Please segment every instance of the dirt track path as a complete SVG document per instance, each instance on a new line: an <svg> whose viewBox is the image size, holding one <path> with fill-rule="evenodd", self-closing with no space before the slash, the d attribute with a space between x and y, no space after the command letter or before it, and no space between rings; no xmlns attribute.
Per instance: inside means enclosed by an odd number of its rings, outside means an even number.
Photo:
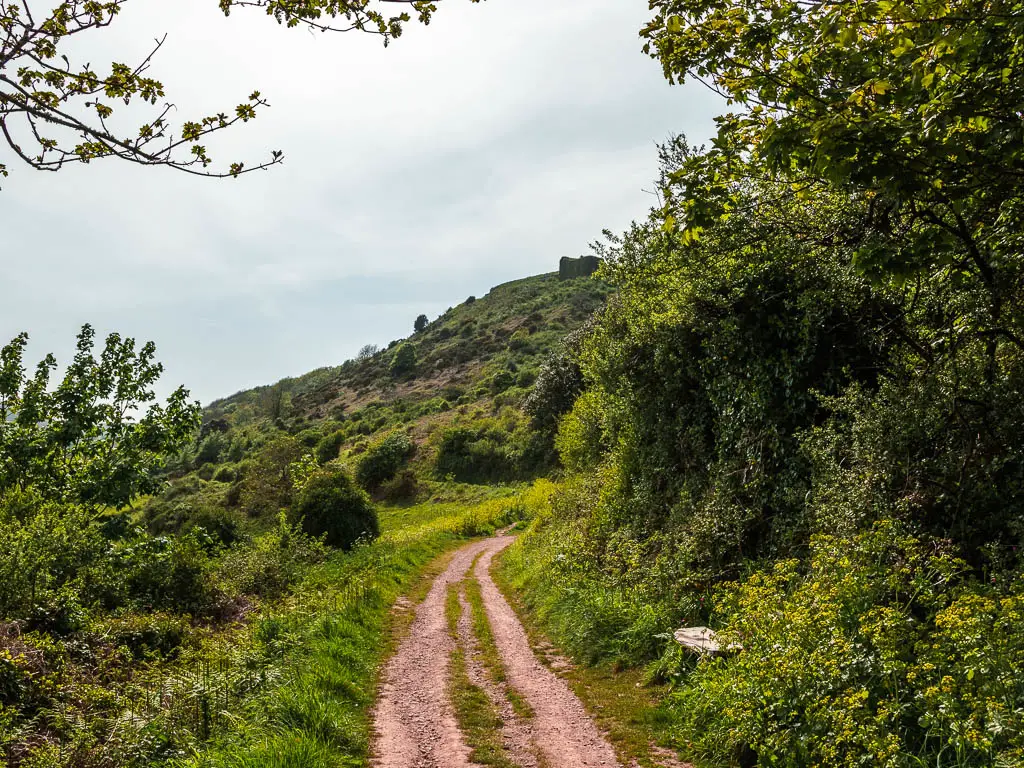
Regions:
<svg viewBox="0 0 1024 768"><path fill-rule="evenodd" d="M514 541L511 536L499 536L466 546L456 553L445 572L435 580L425 600L418 607L409 634L386 665L374 719L376 737L372 767L377 768L468 768L473 765L447 695L450 658L455 644L448 629L445 607L448 586L463 581L477 556L482 555L473 572L479 583L497 647L505 665L508 681L526 700L535 713L530 729L535 745L552 768L619 767L614 751L566 683L544 666L533 653L522 625L490 577L489 568L492 557Z"/></svg>

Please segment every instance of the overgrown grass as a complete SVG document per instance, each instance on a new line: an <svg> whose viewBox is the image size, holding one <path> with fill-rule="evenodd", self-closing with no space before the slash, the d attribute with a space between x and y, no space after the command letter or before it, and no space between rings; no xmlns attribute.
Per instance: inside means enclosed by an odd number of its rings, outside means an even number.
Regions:
<svg viewBox="0 0 1024 768"><path fill-rule="evenodd" d="M515 507L507 501L494 500L470 509L456 505L424 505L381 516L385 532L379 541L346 555L338 555L311 572L299 591L275 612L264 615L253 628L253 659L278 656L271 664L261 667L259 683L245 705L230 714L234 725L211 743L177 764L194 768L311 768L364 765L368 760L372 705L381 664L389 648L390 609L397 597L409 591L437 558L469 537L489 532L515 518Z"/></svg>
<svg viewBox="0 0 1024 768"><path fill-rule="evenodd" d="M502 719L485 691L470 681L466 668L466 652L459 640L458 623L463 610L460 594L465 587L465 582L449 585L446 597L446 613L450 635L456 641L450 660L449 693L460 729L471 751L470 760L475 764L500 768L515 768L502 744Z"/></svg>

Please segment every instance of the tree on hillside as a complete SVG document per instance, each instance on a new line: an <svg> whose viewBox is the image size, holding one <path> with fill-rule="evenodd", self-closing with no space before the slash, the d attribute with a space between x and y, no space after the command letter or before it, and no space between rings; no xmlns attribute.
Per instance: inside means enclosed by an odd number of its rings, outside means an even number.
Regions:
<svg viewBox="0 0 1024 768"><path fill-rule="evenodd" d="M392 358L389 368L390 373L396 377L400 377L412 374L415 370L417 362L417 356L415 348L410 344L406 343L398 346Z"/></svg>
<svg viewBox="0 0 1024 768"><path fill-rule="evenodd" d="M199 407L184 388L177 389L162 406L157 402L152 389L163 369L155 360L155 346L150 342L136 350L135 340L111 333L98 359L94 354L95 331L86 324L78 336L77 352L57 387L50 387L50 377L57 364L50 354L28 375L22 359L29 338L24 332L0 350L0 498L9 492L29 492L49 501L94 507L127 505L137 495L155 490L152 472L167 456L189 443L199 425Z"/></svg>
<svg viewBox="0 0 1024 768"><path fill-rule="evenodd" d="M380 350L378 346L374 344L366 344L359 350L355 358L358 361L368 360L377 354Z"/></svg>
<svg viewBox="0 0 1024 768"><path fill-rule="evenodd" d="M143 165L162 165L204 176L234 176L280 163L284 155L277 149L267 158L251 166L239 161L214 166L205 141L211 134L252 119L268 102L257 90L230 111L171 122L176 106L166 99L163 83L147 74L166 37L160 38L143 59L130 65L116 60L104 69L71 61L71 41L111 25L129 0L65 0L44 15L28 1L0 0L0 134L14 155L35 169L57 171L67 164L113 157ZM289 27L304 26L317 31L362 31L382 36L385 44L399 36L412 17L407 11L392 16L379 9L381 0L218 0L219 9L227 16L237 7L259 8L280 24ZM428 0L385 0L409 6L423 25L429 22L437 6ZM135 104L150 110L140 124L137 116L119 118ZM0 177L8 175L7 166L0 161Z"/></svg>
<svg viewBox="0 0 1024 768"><path fill-rule="evenodd" d="M414 331L418 333L422 331L426 328L429 323L429 320L425 314L420 314L416 319L414 323Z"/></svg>

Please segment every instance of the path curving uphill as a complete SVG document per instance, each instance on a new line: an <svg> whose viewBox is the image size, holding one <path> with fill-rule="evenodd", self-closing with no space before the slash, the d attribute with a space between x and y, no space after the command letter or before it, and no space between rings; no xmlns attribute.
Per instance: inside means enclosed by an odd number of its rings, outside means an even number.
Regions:
<svg viewBox="0 0 1024 768"><path fill-rule="evenodd" d="M374 717L375 741L371 765L375 768L472 768L469 751L448 696L451 658L456 642L449 631L445 601L450 587L459 583L472 571L480 586L485 610L510 684L518 691L535 714L528 729L534 746L546 765L561 768L620 767L614 751L565 682L550 671L535 657L521 623L490 577L489 568L493 556L511 544L515 537L498 536L465 546L456 553L446 570L436 579L424 601L418 607L409 634L386 665ZM513 752L511 761L520 763Z"/></svg>

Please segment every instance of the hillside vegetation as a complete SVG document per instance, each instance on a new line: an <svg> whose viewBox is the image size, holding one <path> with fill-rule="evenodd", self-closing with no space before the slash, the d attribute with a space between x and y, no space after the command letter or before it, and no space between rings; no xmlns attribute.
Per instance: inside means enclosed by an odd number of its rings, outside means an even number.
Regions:
<svg viewBox="0 0 1024 768"><path fill-rule="evenodd" d="M628 710L641 696L588 703L631 720L627 741L658 739L698 766L1009 768L1024 765L1024 150L1024 2L649 0L653 18L640 34L672 83L698 76L732 102L708 148L675 137L660 148L659 203L646 218L595 247L603 263L595 278L560 282L552 274L511 283L454 308L383 350L366 347L354 361L217 401L201 414L180 390L165 405L153 403L154 352L114 336L96 359L88 327L64 382L49 386L50 359L27 374L21 336L0 354L0 730L7 766L329 766L366 763L368 695L385 651L386 607L456 540L517 521L526 530L498 562L499 580L538 627L581 664L602 667L602 686L627 667L663 699L656 715ZM692 655L672 638L678 626L713 627L724 653Z"/></svg>
<svg viewBox="0 0 1024 768"><path fill-rule="evenodd" d="M599 281L545 275L509 283L462 304L385 350L366 350L351 362L216 401L200 413L182 389L160 405L149 390L161 371L152 348L112 335L98 352L88 326L80 338L78 355L56 388L47 383L53 360L29 375L23 360L24 335L3 349L0 371L0 648L0 764L14 768L185 765L334 765L367 757L373 684L384 653L387 610L432 559L460 541L522 518L531 504L515 488L555 467L552 429L535 429L523 403L549 358L561 354L561 340L601 307L609 290Z"/></svg>

